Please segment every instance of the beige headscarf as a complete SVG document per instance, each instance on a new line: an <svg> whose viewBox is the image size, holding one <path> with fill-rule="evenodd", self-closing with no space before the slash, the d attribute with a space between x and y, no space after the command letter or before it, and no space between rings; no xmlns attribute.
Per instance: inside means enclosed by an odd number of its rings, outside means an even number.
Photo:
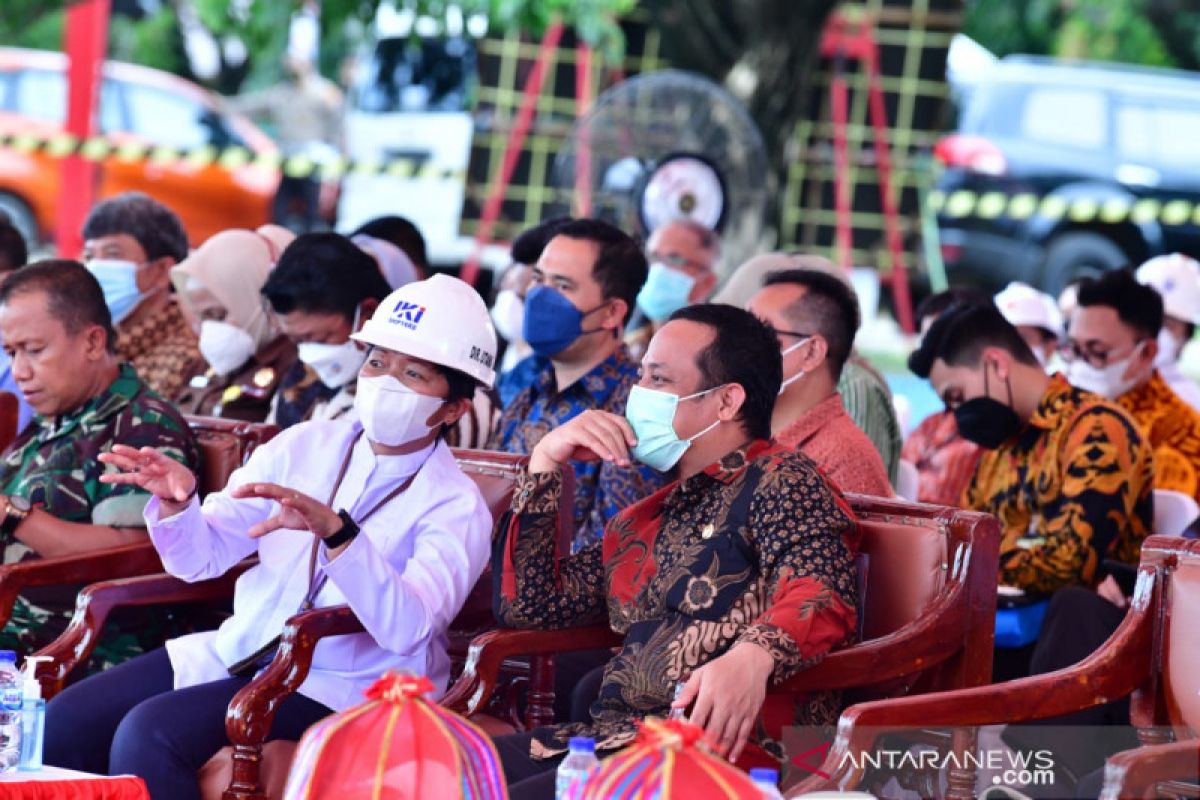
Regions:
<svg viewBox="0 0 1200 800"><path fill-rule="evenodd" d="M266 239L272 247L272 262L276 262L283 250L295 240L296 234L284 227L273 223L258 227L255 232Z"/></svg>
<svg viewBox="0 0 1200 800"><path fill-rule="evenodd" d="M712 302L733 305L743 309L763 286L768 275L775 272L797 269L816 270L830 274L850 285L849 276L825 257L815 255L779 252L770 252L755 256L738 267L714 297Z"/></svg>
<svg viewBox="0 0 1200 800"><path fill-rule="evenodd" d="M261 234L247 230L226 230L212 236L170 272L181 303L189 304L189 292L198 286L208 290L227 310L225 321L246 331L254 340L256 349L261 349L279 335L273 320L265 310L260 292L274 264L273 247Z"/></svg>

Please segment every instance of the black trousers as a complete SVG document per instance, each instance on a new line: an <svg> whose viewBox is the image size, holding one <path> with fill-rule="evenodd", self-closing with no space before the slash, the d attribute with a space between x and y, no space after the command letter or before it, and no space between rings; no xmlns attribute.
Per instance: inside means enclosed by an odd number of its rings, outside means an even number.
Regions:
<svg viewBox="0 0 1200 800"><path fill-rule="evenodd" d="M1114 753L1137 745L1136 733L1129 726L1129 697L1069 714L1007 728L1002 738L1012 746L1033 750L1044 748L1053 751L1056 766L1064 767L1072 780L1078 780L1087 774L1102 768L1106 758ZM1031 675L1037 675L1055 671L1077 663L1093 653L1113 634L1124 618L1126 612L1089 589L1071 586L1053 594L1031 661ZM1089 735L1081 729L1076 736L1039 729L1060 726L1079 728L1105 728L1103 736Z"/></svg>
<svg viewBox="0 0 1200 800"><path fill-rule="evenodd" d="M509 795L514 800L555 800L555 784L557 767L564 760L565 755L543 760L534 760L530 755L530 748L533 736L527 732L496 737L494 741L506 779Z"/></svg>
<svg viewBox="0 0 1200 800"><path fill-rule="evenodd" d="M153 800L200 800L197 771L227 742L224 714L235 693L249 682L249 678L230 678L174 691L173 671L165 648L160 648L68 687L47 704L44 760L47 764L99 774L132 774L144 779ZM298 739L309 726L333 712L329 708L297 693L282 701L267 739Z"/></svg>

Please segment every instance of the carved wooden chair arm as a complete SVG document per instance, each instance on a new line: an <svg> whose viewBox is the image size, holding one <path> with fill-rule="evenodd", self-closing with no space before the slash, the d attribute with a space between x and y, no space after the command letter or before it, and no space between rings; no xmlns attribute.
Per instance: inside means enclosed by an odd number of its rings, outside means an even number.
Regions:
<svg viewBox="0 0 1200 800"><path fill-rule="evenodd" d="M347 604L302 612L289 619L282 632L280 646L270 664L234 696L227 711L226 730L231 744L263 744L279 703L298 689L309 673L315 648L321 638L365 632L362 625Z"/></svg>
<svg viewBox="0 0 1200 800"><path fill-rule="evenodd" d="M909 732L926 728L965 728L1049 718L1091 707L1131 693L1142 684L1149 671L1152 654L1153 618L1148 612L1154 575L1150 571L1140 572L1132 607L1119 628L1104 645L1083 661L1059 671L1002 683L965 689L862 703L845 710L839 722L837 737L825 760L823 771L832 776L828 781L815 777L799 784L798 791L807 792L855 786L863 774L847 756L869 750L879 735L891 732Z"/></svg>
<svg viewBox="0 0 1200 800"><path fill-rule="evenodd" d="M233 747L231 780L223 798L261 798L260 771L262 748L280 703L299 688L310 671L313 653L318 642L321 638L364 632L363 626L347 604L298 613L288 620L281 635L280 646L269 665L234 696L226 712L226 734Z"/></svg>
<svg viewBox="0 0 1200 800"><path fill-rule="evenodd" d="M462 674L442 699L443 705L457 712L470 715L484 708L495 692L501 667L506 660L518 656L547 656L568 652L620 646L624 638L605 625L597 625L556 630L534 630L498 629L481 634L471 643Z"/></svg>
<svg viewBox="0 0 1200 800"><path fill-rule="evenodd" d="M45 697L50 698L60 691L70 673L91 656L110 612L115 608L225 600L232 596L237 577L251 566L253 562L242 562L217 579L193 583L188 583L167 574L150 575L95 583L82 590L76 600L76 606L72 620L61 636L36 654L53 658L39 665L38 674Z"/></svg>
<svg viewBox="0 0 1200 800"><path fill-rule="evenodd" d="M123 578L162 572L162 565L157 553L149 540L119 547L62 557L33 559L0 567L0 625L10 618L17 596L28 587L87 584L103 580Z"/></svg>
<svg viewBox="0 0 1200 800"><path fill-rule="evenodd" d="M1194 784L1200 779L1200 740L1192 739L1183 741L1143 747L1124 751L1109 758L1106 762L1101 800L1118 800L1122 798L1154 798L1169 794L1159 790L1159 784L1170 781Z"/></svg>

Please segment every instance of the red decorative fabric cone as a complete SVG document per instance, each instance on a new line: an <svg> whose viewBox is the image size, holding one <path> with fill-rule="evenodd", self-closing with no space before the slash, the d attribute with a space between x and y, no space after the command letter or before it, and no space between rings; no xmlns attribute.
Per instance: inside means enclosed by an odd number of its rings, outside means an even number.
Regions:
<svg viewBox="0 0 1200 800"><path fill-rule="evenodd" d="M761 794L747 775L712 752L703 741L704 732L702 728L683 721L650 718L641 724L637 738L629 747L604 760L582 787L575 787L566 795L571 800L733 800L760 800Z"/></svg>
<svg viewBox="0 0 1200 800"><path fill-rule="evenodd" d="M428 678L388 673L367 690L365 703L329 717L310 728L301 740L289 778L284 800L418 800L422 798L477 800L507 800L507 791L499 759L490 738L475 725L423 697L434 688Z"/></svg>

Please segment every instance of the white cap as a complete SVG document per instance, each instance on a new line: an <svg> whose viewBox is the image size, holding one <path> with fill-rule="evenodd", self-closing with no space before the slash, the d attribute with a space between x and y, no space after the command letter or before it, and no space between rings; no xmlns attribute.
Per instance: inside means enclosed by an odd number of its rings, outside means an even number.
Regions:
<svg viewBox="0 0 1200 800"><path fill-rule="evenodd" d="M1015 326L1029 326L1044 329L1060 339L1064 336L1063 316L1056 301L1049 295L1021 282L1012 282L994 298L995 304L1008 322Z"/></svg>
<svg viewBox="0 0 1200 800"><path fill-rule="evenodd" d="M1165 315L1193 324L1200 324L1200 264L1194 259L1179 253L1158 256L1147 261L1138 268L1136 275L1138 281L1155 289L1163 297Z"/></svg>
<svg viewBox="0 0 1200 800"><path fill-rule="evenodd" d="M470 286L459 279L441 274L436 274L425 280L407 284L388 295L360 331L352 335L354 340L406 354L463 372L489 387L494 385L497 348L497 339L486 304Z"/></svg>

